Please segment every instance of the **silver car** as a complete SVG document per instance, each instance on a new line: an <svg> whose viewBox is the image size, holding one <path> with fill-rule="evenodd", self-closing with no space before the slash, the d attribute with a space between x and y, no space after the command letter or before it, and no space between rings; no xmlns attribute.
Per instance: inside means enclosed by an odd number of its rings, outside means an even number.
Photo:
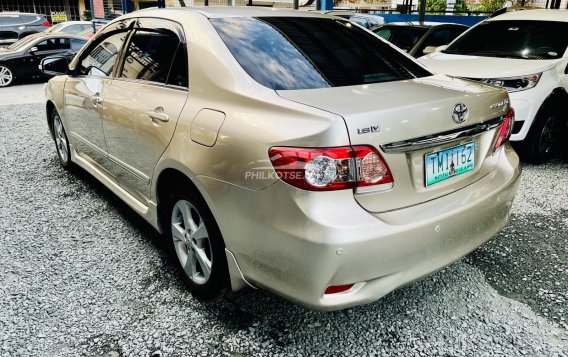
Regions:
<svg viewBox="0 0 568 357"><path fill-rule="evenodd" d="M121 17L98 32L69 65L64 58L50 57L42 63L44 72L63 74L50 80L46 88L48 122L63 167L79 166L92 174L157 229L168 242L173 261L194 297L207 299L247 286L266 289L313 309L334 310L371 302L403 285L444 267L487 241L507 223L520 172L518 157L508 144L514 117L505 89L432 74L406 54L371 33L346 21L315 13L255 8L215 8L148 9Z"/></svg>

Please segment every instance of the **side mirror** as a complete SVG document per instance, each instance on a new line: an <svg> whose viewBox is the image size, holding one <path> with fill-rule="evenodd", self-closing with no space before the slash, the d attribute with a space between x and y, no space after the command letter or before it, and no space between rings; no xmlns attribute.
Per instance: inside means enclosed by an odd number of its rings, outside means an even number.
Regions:
<svg viewBox="0 0 568 357"><path fill-rule="evenodd" d="M62 56L50 56L52 57L47 57L42 60L39 67L44 74L49 75L66 75L69 71L69 62L67 58Z"/></svg>
<svg viewBox="0 0 568 357"><path fill-rule="evenodd" d="M428 46L424 48L423 53L425 55L426 55L436 52L437 47L435 46Z"/></svg>
<svg viewBox="0 0 568 357"><path fill-rule="evenodd" d="M38 48L34 46L35 47L31 47L29 51L31 53L37 52L38 50Z"/></svg>

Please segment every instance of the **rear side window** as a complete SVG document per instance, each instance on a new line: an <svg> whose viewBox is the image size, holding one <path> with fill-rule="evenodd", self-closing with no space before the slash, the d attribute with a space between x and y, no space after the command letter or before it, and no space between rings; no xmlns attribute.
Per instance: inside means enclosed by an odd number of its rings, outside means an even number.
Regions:
<svg viewBox="0 0 568 357"><path fill-rule="evenodd" d="M264 86L275 90L306 89L366 84L409 79L431 75L428 71L392 48L373 35L346 21L325 18L285 17L264 17L260 18L216 18L210 20L214 27L238 62L251 77Z"/></svg>
<svg viewBox="0 0 568 357"><path fill-rule="evenodd" d="M172 57L176 52L180 43L179 39L176 34L170 31L157 31L137 30L132 37L126 52L123 69L120 77L125 78L151 81L166 84L168 76L173 59Z"/></svg>
<svg viewBox="0 0 568 357"><path fill-rule="evenodd" d="M39 52L44 51L52 51L56 50L69 49L70 47L70 40L66 38L54 38L46 40L45 40L38 43L36 46Z"/></svg>
<svg viewBox="0 0 568 357"><path fill-rule="evenodd" d="M187 88L188 86L188 71L187 54L187 50L185 44L180 43L176 52L168 77L167 84Z"/></svg>

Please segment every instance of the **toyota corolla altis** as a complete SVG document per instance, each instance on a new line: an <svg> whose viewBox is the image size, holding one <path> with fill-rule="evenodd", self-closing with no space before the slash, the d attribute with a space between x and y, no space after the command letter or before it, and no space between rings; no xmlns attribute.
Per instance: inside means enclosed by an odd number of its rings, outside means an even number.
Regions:
<svg viewBox="0 0 568 357"><path fill-rule="evenodd" d="M193 295L204 300L218 296L224 291L249 286L268 289L291 300L316 309L333 310L374 301L394 289L444 267L487 241L507 223L520 172L518 157L508 143L514 119L507 92L493 86L432 74L410 57L373 34L345 20L307 12L242 8L144 10L119 18L100 31L68 65L64 58L51 57L43 61L44 72L63 74L50 80L46 88L48 123L63 167L78 165L93 175L162 233L169 243L173 260Z"/></svg>

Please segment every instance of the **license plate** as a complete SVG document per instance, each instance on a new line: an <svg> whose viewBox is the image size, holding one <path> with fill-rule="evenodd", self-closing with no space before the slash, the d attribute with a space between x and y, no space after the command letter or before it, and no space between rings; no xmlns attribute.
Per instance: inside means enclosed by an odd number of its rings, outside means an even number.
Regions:
<svg viewBox="0 0 568 357"><path fill-rule="evenodd" d="M475 167L475 142L470 142L468 143L425 155L425 185L429 186L453 177L472 171Z"/></svg>

